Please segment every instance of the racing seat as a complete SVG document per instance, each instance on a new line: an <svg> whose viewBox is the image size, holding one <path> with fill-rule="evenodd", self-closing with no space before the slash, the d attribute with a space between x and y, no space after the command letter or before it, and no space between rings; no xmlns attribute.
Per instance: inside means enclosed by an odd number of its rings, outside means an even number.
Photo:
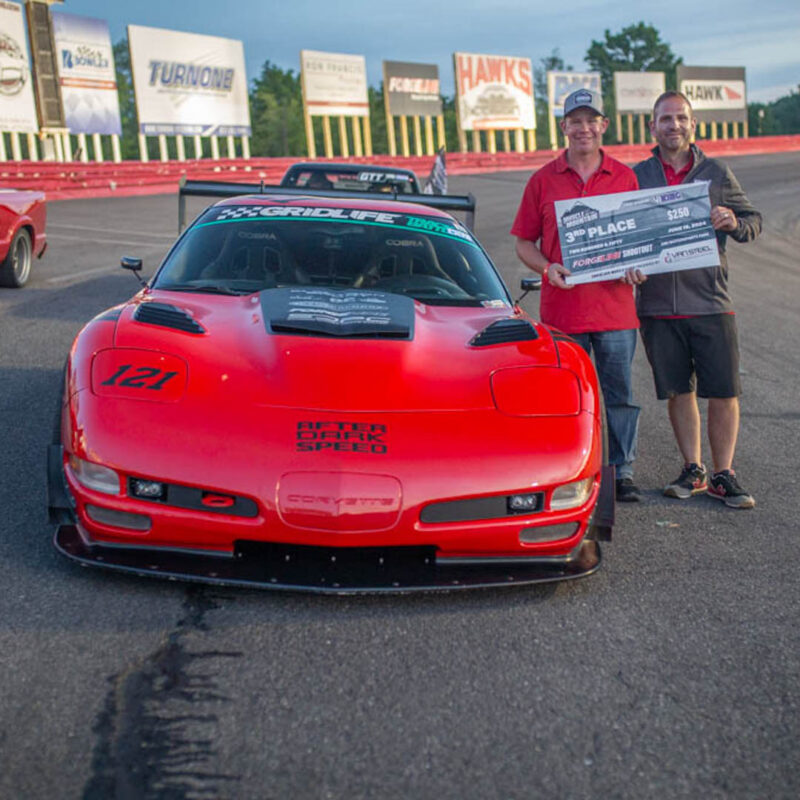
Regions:
<svg viewBox="0 0 800 800"><path fill-rule="evenodd" d="M219 256L204 272L203 277L253 281L262 283L265 288L273 288L280 285L305 284L311 283L309 276L296 262L289 247L272 231L254 230L236 230L227 240Z"/></svg>
<svg viewBox="0 0 800 800"><path fill-rule="evenodd" d="M434 248L428 236L414 232L399 231L388 234L374 246L367 267L358 277L354 283L356 287L372 287L381 281L412 276L432 276L450 279L440 265Z"/></svg>

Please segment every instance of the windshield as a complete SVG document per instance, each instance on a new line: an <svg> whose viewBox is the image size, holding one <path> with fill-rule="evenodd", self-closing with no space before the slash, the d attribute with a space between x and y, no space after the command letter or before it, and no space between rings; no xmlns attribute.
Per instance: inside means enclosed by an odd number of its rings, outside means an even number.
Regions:
<svg viewBox="0 0 800 800"><path fill-rule="evenodd" d="M358 209L306 206L224 205L210 208L175 246L156 277L154 288L188 291L246 294L273 288L292 287L364 288L409 296L430 305L506 305L510 302L505 288L483 250L461 224L450 219Z"/></svg>

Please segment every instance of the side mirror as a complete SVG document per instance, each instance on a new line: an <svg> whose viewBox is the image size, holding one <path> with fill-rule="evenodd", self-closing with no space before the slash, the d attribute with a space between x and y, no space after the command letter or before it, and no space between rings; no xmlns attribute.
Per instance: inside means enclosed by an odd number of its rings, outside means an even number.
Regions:
<svg viewBox="0 0 800 800"><path fill-rule="evenodd" d="M537 291L541 289L542 283L542 279L537 277L522 277L520 287L524 292Z"/></svg>
<svg viewBox="0 0 800 800"><path fill-rule="evenodd" d="M141 278L140 274L143 264L142 258L130 257L125 256L121 258L120 265L122 268L134 272L135 276L141 285L146 286L146 282Z"/></svg>
<svg viewBox="0 0 800 800"><path fill-rule="evenodd" d="M538 277L531 277L522 277L520 287L523 293L515 302L519 304L530 291L540 291L542 284L542 279Z"/></svg>

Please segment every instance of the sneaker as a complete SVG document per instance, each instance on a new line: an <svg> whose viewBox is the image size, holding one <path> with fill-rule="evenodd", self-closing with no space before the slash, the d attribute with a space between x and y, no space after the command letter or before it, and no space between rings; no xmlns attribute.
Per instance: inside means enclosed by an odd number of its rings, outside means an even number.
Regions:
<svg viewBox="0 0 800 800"><path fill-rule="evenodd" d="M707 476L707 472L704 466L696 463L685 464L679 477L664 488L663 493L666 496L681 499L687 499L696 494L701 493L706 491L708 487Z"/></svg>
<svg viewBox="0 0 800 800"><path fill-rule="evenodd" d="M641 500L641 495L640 491L631 478L627 477L616 480L616 502L636 502Z"/></svg>
<svg viewBox="0 0 800 800"><path fill-rule="evenodd" d="M745 509L754 507L755 502L752 496L742 488L733 470L723 470L712 475L708 489L708 495L721 500L728 506L734 508Z"/></svg>

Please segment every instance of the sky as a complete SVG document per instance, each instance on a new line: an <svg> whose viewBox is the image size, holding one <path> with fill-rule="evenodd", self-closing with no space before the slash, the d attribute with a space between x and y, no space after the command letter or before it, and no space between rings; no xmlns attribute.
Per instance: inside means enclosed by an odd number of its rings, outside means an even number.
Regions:
<svg viewBox="0 0 800 800"><path fill-rule="evenodd" d="M583 59L592 40L603 40L606 28L613 33L640 21L653 25L675 55L691 66L745 66L749 102L768 102L797 90L800 83L800 2L796 0L670 0L661 4L644 4L639 0L619 0L611 6L599 0L572 0L568 2L529 0L408 0L382 3L368 0L139 0L134 4L110 0L65 0L59 10L107 20L113 43L124 37L128 23L243 40L249 82L258 76L266 59L285 69L299 70L301 49L365 55L369 85L380 85L383 59L438 64L443 94L454 94L452 55L454 51L529 57L535 66L556 48L566 63L577 70L587 69Z"/></svg>

